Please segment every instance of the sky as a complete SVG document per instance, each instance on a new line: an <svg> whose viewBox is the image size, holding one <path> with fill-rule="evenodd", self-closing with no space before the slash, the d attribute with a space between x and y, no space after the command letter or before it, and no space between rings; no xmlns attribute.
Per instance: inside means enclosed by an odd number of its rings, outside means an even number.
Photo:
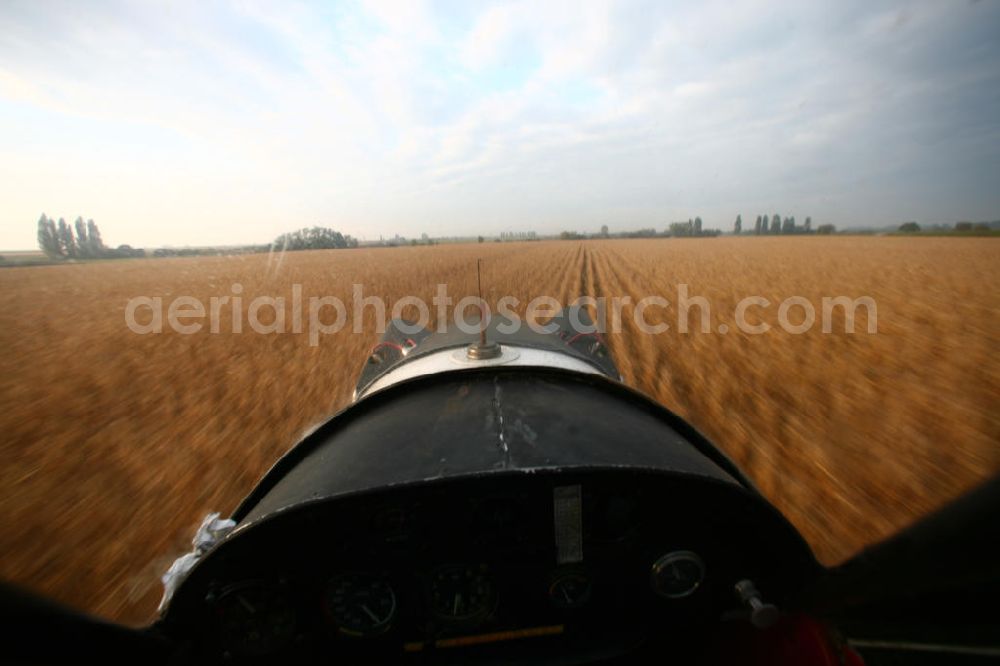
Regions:
<svg viewBox="0 0 1000 666"><path fill-rule="evenodd" d="M5 0L0 5L0 249L34 249L38 216L95 219L107 244L142 247L261 243L300 226L326 225L358 237L488 235L504 232L655 228L700 215L708 228L731 229L735 215L781 214L842 227L1000 218L1000 2L993 0L778 2L697 0L690 2L464 2L101 2Z"/></svg>

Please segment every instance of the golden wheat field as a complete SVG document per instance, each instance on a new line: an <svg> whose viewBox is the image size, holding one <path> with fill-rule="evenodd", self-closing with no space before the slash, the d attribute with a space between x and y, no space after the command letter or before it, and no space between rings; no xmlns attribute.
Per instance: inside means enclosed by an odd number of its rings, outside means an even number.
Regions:
<svg viewBox="0 0 1000 666"><path fill-rule="evenodd" d="M234 334L224 322L219 332L135 334L124 324L126 302L136 296L208 298L230 294L233 282L242 284L245 303L257 295L290 296L291 285L301 283L304 295L338 296L349 304L354 284L390 303L410 294L430 301L441 282L455 299L476 292L475 259L483 259L484 297L492 303L509 294L524 304L542 293L568 303L578 296L664 296L673 303L679 283L711 302L713 326L729 324L727 334L677 330L675 309L648 318L675 323L659 336L639 332L626 305L623 331L607 336L625 380L688 419L727 452L804 534L823 563L834 563L894 531L1000 470L1000 312L996 288L1000 280L1000 241L946 238L821 238L817 237L564 242L389 248L224 257L135 260L0 270L0 437L3 463L0 472L0 576L104 617L139 625L150 620L161 591L159 574L184 549L202 516L211 509L229 512L276 458L290 447L305 429L349 403L357 371L376 338L374 310L366 310L360 335L346 328L310 347L307 334ZM870 295L877 304L878 333L867 334L863 316L854 334L844 333L842 315L828 335L816 327L793 336L777 328L777 303L790 296L803 296L818 307L821 297ZM736 302L747 296L763 296L775 304L748 318L775 326L765 335L746 335L732 325Z"/></svg>

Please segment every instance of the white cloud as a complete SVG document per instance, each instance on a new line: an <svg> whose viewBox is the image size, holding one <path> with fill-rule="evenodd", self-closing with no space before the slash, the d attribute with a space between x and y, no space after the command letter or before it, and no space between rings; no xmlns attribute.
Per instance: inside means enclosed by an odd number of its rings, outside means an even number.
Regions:
<svg viewBox="0 0 1000 666"><path fill-rule="evenodd" d="M714 85L708 81L693 81L680 84L674 88L674 95L680 98L691 98L703 96L711 93L714 89Z"/></svg>
<svg viewBox="0 0 1000 666"><path fill-rule="evenodd" d="M501 56L501 50L506 47L513 34L518 8L513 4L505 4L487 9L463 41L460 47L461 60L466 67L473 70L477 70L494 63Z"/></svg>
<svg viewBox="0 0 1000 666"><path fill-rule="evenodd" d="M362 5L366 12L377 18L389 31L395 38L424 42L434 41L437 37L438 31L425 3L420 0L363 0Z"/></svg>

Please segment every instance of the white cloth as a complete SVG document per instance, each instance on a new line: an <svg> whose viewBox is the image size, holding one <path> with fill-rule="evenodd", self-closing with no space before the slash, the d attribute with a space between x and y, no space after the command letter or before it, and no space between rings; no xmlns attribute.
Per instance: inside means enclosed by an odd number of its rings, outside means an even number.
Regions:
<svg viewBox="0 0 1000 666"><path fill-rule="evenodd" d="M230 532L236 525L235 521L228 519L221 519L219 513L211 513L204 518L192 541L193 550L175 560L161 578L164 586L164 593L157 611L162 614L165 610L174 593L181 583L203 554L207 552Z"/></svg>

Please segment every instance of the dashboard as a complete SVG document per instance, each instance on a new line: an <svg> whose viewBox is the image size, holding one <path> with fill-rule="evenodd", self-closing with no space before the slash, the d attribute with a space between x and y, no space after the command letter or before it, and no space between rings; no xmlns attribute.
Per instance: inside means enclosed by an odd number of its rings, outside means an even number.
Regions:
<svg viewBox="0 0 1000 666"><path fill-rule="evenodd" d="M815 562L797 534L766 502L738 485L695 476L650 471L612 469L499 473L428 481L304 503L240 526L203 559L179 588L158 629L185 644L205 662L365 663L509 661L583 664L668 647L672 654L697 655L722 619L742 612L733 585L750 578L770 602L781 603L812 573Z"/></svg>

